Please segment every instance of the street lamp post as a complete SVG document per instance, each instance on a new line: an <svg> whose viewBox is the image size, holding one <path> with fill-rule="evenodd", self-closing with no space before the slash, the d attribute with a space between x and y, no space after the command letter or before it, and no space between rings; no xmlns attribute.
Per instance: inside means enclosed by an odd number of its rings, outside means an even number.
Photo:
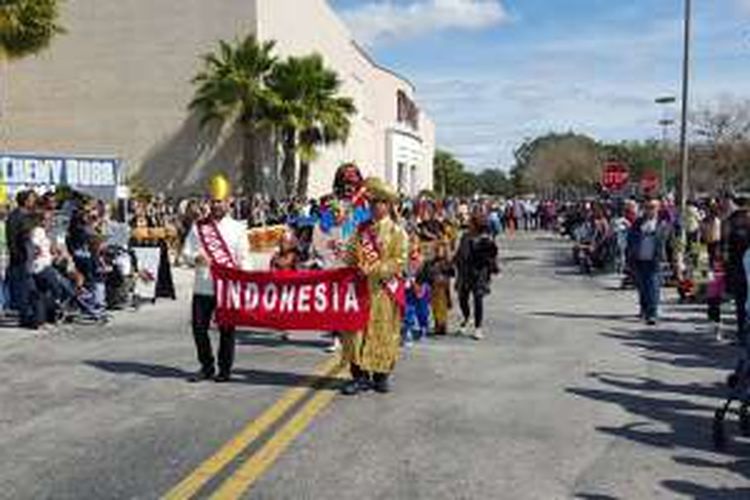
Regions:
<svg viewBox="0 0 750 500"><path fill-rule="evenodd" d="M662 192L666 194L667 192L667 179L668 147L668 128L675 123L674 119L670 118L669 114L665 109L658 123L662 128L662 155L661 176ZM676 102L676 97L672 96L664 96L656 99L655 101L658 105L667 106Z"/></svg>

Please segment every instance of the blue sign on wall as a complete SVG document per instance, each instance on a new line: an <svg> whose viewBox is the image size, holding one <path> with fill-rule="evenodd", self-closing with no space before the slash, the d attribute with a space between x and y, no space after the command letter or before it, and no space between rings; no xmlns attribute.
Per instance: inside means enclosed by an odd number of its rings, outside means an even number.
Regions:
<svg viewBox="0 0 750 500"><path fill-rule="evenodd" d="M41 187L51 189L64 186L101 198L114 198L117 186L121 183L121 163L118 159L110 157L58 156L14 153L10 154L0 154L0 182L7 186L10 192L25 187Z"/></svg>

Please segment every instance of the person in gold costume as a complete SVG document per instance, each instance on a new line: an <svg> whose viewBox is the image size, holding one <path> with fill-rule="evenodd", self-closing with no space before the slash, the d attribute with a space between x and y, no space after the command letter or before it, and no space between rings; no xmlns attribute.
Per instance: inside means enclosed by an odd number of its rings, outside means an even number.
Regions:
<svg viewBox="0 0 750 500"><path fill-rule="evenodd" d="M398 199L396 193L379 178L369 178L364 183L372 214L372 220L359 227L352 241L352 259L367 277L371 296L371 311L369 321L364 331L343 334L343 360L350 365L352 380L343 387L342 392L348 396L372 389L382 394L390 391L389 377L394 369L400 353L400 338L403 304L403 294L398 292L402 287L400 282L407 259L408 241L406 233L391 217L393 205Z"/></svg>

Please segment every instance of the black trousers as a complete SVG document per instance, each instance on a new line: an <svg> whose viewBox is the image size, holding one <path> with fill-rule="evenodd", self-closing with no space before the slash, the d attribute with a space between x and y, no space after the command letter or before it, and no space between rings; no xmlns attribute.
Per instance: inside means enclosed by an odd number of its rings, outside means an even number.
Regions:
<svg viewBox="0 0 750 500"><path fill-rule="evenodd" d="M743 345L745 345L747 341L748 328L747 321L746 304L748 293L748 284L744 277L738 278L733 288L733 293L735 302L737 325L737 333L738 341Z"/></svg>
<svg viewBox="0 0 750 500"><path fill-rule="evenodd" d="M28 271L25 265L14 265L8 268L7 281L10 294L10 307L19 312L20 326L26 328L38 328L44 321L45 313L42 306L43 304L38 290L32 274Z"/></svg>
<svg viewBox="0 0 750 500"><path fill-rule="evenodd" d="M209 376L215 375L215 361L208 331L216 305L215 296L193 295L192 316L193 334L196 346L198 359L203 373ZM235 328L220 328L220 340L218 352L218 370L220 375L230 375L233 366L235 351Z"/></svg>
<svg viewBox="0 0 750 500"><path fill-rule="evenodd" d="M714 323L720 323L721 319L721 312L722 298L708 298L707 301L707 312L708 320Z"/></svg>
<svg viewBox="0 0 750 500"><path fill-rule="evenodd" d="M459 291L459 303L464 321L468 321L471 315L470 296L473 295L474 309L474 320L475 328L481 328L483 321L483 306L484 294L475 287L462 287Z"/></svg>

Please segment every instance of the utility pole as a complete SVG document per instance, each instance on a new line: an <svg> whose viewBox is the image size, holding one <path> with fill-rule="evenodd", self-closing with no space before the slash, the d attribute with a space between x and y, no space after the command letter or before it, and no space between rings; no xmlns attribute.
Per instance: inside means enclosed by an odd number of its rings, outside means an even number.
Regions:
<svg viewBox="0 0 750 500"><path fill-rule="evenodd" d="M681 170L680 189L680 210L683 221L687 210L687 204L689 193L689 147L687 133L687 127L689 103L690 57L691 40L692 0L685 0L684 35L683 68L682 83L682 100L680 142L680 166ZM681 233L682 240L685 241L685 228L683 222Z"/></svg>
<svg viewBox="0 0 750 500"><path fill-rule="evenodd" d="M665 119L659 120L659 124L662 128L662 154L661 177L662 190L664 194L667 194L667 187L668 177L667 172L669 149L669 127L676 122L672 119Z"/></svg>

